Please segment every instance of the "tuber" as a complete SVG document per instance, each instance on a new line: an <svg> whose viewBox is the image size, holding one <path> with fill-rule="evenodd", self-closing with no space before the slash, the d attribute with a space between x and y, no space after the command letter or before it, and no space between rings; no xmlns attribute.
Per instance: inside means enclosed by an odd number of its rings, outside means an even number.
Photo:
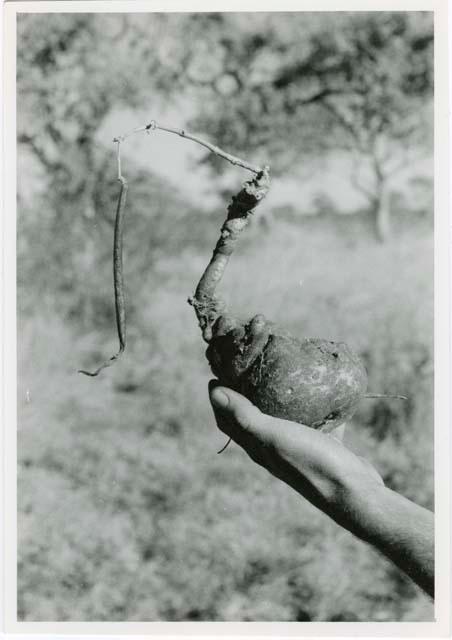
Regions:
<svg viewBox="0 0 452 640"><path fill-rule="evenodd" d="M258 314L248 321L241 321L228 314L222 301L214 295L240 234L247 225L256 206L265 197L270 185L269 170L266 166L252 180L245 183L241 191L232 200L211 260L200 281L194 295L189 301L194 306L204 339L208 344L206 355L213 373L221 383L243 394L264 413L297 422L328 433L351 418L367 387L367 374L360 359L345 343L337 343L317 338L298 339Z"/></svg>
<svg viewBox="0 0 452 640"><path fill-rule="evenodd" d="M297 422L328 432L350 419L358 403L365 393L367 384L367 375L361 360L346 344L311 338L297 339L260 315L256 315L248 323L241 323L228 316L222 316L216 321L206 354L213 372L221 383L243 394L263 412L273 416Z"/></svg>

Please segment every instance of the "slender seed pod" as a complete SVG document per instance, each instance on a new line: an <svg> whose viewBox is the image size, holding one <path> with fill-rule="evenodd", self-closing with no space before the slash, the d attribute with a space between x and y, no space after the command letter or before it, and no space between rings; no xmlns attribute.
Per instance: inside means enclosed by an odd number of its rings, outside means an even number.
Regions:
<svg viewBox="0 0 452 640"><path fill-rule="evenodd" d="M115 303L115 312L119 343L119 350L110 359L105 362L94 371L80 370L78 372L91 377L96 377L104 369L111 366L121 355L124 351L126 346L126 318L124 288L123 271L123 240L126 200L128 188L128 184L125 178L120 174L118 178L121 185L116 212L115 222L113 252L113 272Z"/></svg>

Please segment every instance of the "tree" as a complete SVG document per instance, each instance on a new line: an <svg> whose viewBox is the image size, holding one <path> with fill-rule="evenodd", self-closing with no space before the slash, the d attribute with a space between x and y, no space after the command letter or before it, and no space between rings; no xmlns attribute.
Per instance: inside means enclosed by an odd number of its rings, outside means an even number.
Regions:
<svg viewBox="0 0 452 640"><path fill-rule="evenodd" d="M164 98L177 80L170 64L165 65L163 74L160 58L180 47L174 29L164 29L168 16L160 14L143 21L141 15L127 14L23 14L18 16L17 53L18 154L22 169L26 164L39 178L33 183L25 178L24 170L19 173L19 280L34 273L24 265L39 264L46 269L47 277L39 282L40 287L52 285L56 291L73 291L74 304L80 303L76 289L93 276L92 264L99 259L99 244L95 239L102 237L103 226L111 223L115 205L113 200L117 193L114 147L111 141L99 141L98 132L105 119L118 108L137 108L147 104L152 112L152 106ZM156 38L159 33L161 45L158 49L149 45L149 38ZM148 194L154 195L155 185L149 181ZM143 212L155 211L153 206L143 208ZM137 183L145 179L136 173ZM137 184L137 190L142 193L143 187Z"/></svg>
<svg viewBox="0 0 452 640"><path fill-rule="evenodd" d="M377 19L371 17L351 22L346 34L348 42L352 47L353 61L349 78L343 77L344 92L336 95L334 101L329 95L322 99L322 105L331 119L331 129L337 132L339 144L352 154L354 161L353 183L368 198L375 220L378 237L383 241L390 235L389 191L392 178L418 153L425 153L425 148L429 146L428 132L429 113L425 103L432 90L432 49L433 39L429 17L414 17L407 14L395 14ZM362 167L367 168L368 177L365 183L362 178ZM325 81L323 90L328 93L329 85Z"/></svg>
<svg viewBox="0 0 452 640"><path fill-rule="evenodd" d="M95 137L105 117L119 107L137 108L146 104L150 106L167 95L167 89L175 80L169 66L161 73L160 57L167 41L169 41L168 51L176 39L173 34L159 36L163 44L158 50L149 45L149 38L155 38L159 32L164 32L165 14L159 14L144 23L138 14L24 14L18 18L18 58L17 63L18 105L18 141L33 153L43 169L48 180L64 189L68 196L75 197L82 195L89 201L95 184L98 167L96 155L100 145Z"/></svg>
<svg viewBox="0 0 452 640"><path fill-rule="evenodd" d="M189 122L175 124L192 126L235 154L270 162L273 173L283 173L335 148L345 149L354 159L357 167L367 167L367 183L358 171L351 179L365 193L373 210L380 238L389 234L388 194L390 178L407 153L429 145L424 107L432 95L432 14L417 12L258 13L146 14L51 14L21 15L18 20L18 138L22 149L30 150L42 169L50 192L60 203L75 199L87 217L92 215L100 172L105 170L102 147L95 136L106 117L120 107L135 108L146 106L151 118L156 100L169 104L181 96L194 115ZM206 154L205 162L218 169L218 160Z"/></svg>
<svg viewBox="0 0 452 640"><path fill-rule="evenodd" d="M210 30L210 49L204 40L199 45L198 74L189 71L188 81L204 92L201 112L194 121L193 125L207 130L218 143L241 153L254 151L277 158L277 171L286 171L304 159L336 149L343 149L353 157L355 170L352 181L367 198L374 216L378 236L383 241L390 233L388 198L390 180L413 153L430 151L428 106L432 96L433 74L433 35L431 14L418 12L377 13L292 14L260 14L258 18L224 14L203 18L217 29ZM208 73L199 74L208 49L210 59ZM367 170L367 179L363 180L363 168Z"/></svg>

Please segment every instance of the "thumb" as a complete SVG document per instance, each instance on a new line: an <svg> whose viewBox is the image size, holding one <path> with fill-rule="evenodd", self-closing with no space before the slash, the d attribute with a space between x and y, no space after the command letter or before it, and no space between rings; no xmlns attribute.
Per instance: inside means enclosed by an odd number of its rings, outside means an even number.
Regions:
<svg viewBox="0 0 452 640"><path fill-rule="evenodd" d="M242 440L252 436L260 438L265 430L266 416L244 396L226 387L220 386L216 380L209 383L209 391L210 399L214 412L218 427L234 440L240 444Z"/></svg>

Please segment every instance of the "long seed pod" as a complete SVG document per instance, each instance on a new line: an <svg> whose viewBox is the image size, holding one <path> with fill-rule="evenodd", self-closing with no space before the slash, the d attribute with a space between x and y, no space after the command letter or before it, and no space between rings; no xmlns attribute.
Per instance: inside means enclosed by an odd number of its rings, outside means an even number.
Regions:
<svg viewBox="0 0 452 640"><path fill-rule="evenodd" d="M88 376L95 377L104 369L112 365L121 355L124 352L126 344L126 319L124 290L123 271L123 237L126 199L128 188L128 184L124 177L120 176L119 179L121 186L117 207L115 222L113 256L113 273L115 300L115 312L119 343L119 350L110 359L105 362L94 371L80 370L78 372Z"/></svg>

